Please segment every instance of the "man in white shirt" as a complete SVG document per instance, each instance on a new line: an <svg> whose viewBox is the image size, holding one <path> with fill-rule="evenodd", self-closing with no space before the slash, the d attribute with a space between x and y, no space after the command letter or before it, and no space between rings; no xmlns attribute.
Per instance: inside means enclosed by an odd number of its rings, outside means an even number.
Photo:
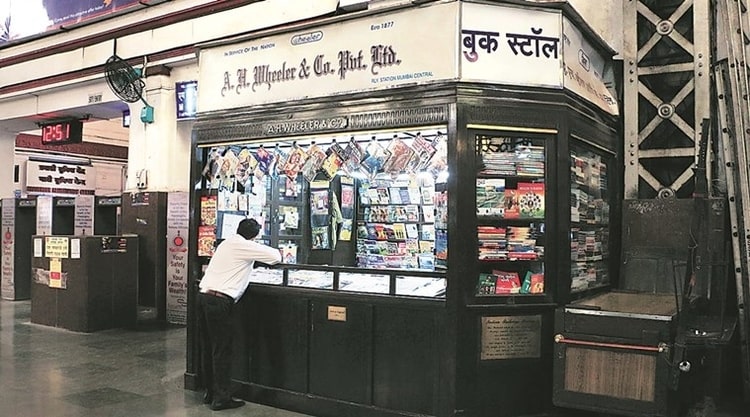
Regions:
<svg viewBox="0 0 750 417"><path fill-rule="evenodd" d="M245 292L250 280L250 274L256 261L274 265L282 260L279 250L253 241L260 231L260 225L253 219L244 219L238 225L237 234L229 237L218 246L208 265L200 284L200 292L198 296L198 304L199 326L201 334L201 349L203 377L206 390L204 401L214 411L239 407L243 405L243 401L233 399L230 387L233 337L232 314L235 304Z"/></svg>

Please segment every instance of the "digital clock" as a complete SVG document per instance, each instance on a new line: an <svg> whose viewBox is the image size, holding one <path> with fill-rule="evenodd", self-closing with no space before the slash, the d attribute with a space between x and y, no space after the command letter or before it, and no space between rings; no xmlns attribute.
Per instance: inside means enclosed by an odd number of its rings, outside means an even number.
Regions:
<svg viewBox="0 0 750 417"><path fill-rule="evenodd" d="M61 144L78 143L82 142L82 121L74 119L51 122L40 123L41 130L42 145L54 145Z"/></svg>

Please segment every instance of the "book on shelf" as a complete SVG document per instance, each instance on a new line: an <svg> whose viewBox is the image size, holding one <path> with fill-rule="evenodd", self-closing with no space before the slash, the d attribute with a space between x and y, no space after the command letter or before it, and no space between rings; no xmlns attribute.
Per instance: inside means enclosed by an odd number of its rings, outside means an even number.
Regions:
<svg viewBox="0 0 750 417"><path fill-rule="evenodd" d="M476 178L476 194L477 214L489 216L502 216L504 213L505 187L505 179L483 178Z"/></svg>
<svg viewBox="0 0 750 417"><path fill-rule="evenodd" d="M496 291L495 285L497 277L491 274L484 273L480 273L479 276L476 289L476 295L494 295Z"/></svg>
<svg viewBox="0 0 750 417"><path fill-rule="evenodd" d="M545 184L538 182L531 183L527 182L519 182L517 185L517 193L519 212L519 218L544 218L545 210Z"/></svg>
<svg viewBox="0 0 750 417"><path fill-rule="evenodd" d="M526 294L540 294L544 293L544 272L535 272L527 271L521 286L521 293Z"/></svg>
<svg viewBox="0 0 750 417"><path fill-rule="evenodd" d="M405 224L401 223L394 223L393 226L394 239L401 240L403 240L407 238L406 229Z"/></svg>
<svg viewBox="0 0 750 417"><path fill-rule="evenodd" d="M402 204L419 204L420 202L419 200L415 201L412 200L408 189L406 188L399 188L398 191L400 199Z"/></svg>
<svg viewBox="0 0 750 417"><path fill-rule="evenodd" d="M390 197L389 203L392 204L402 204L402 201L403 202L401 198L400 189L395 187L390 187L389 190L389 199Z"/></svg>
<svg viewBox="0 0 750 417"><path fill-rule="evenodd" d="M414 239L418 239L419 235L418 225L414 223L408 223L405 225L405 229L407 238Z"/></svg>
<svg viewBox="0 0 750 417"><path fill-rule="evenodd" d="M419 239L422 240L429 240L431 241L435 239L435 230L434 225L428 224L421 224L419 230Z"/></svg>
<svg viewBox="0 0 750 417"><path fill-rule="evenodd" d="M425 206L421 206L422 212L422 217L424 222L429 223L434 223L435 221L435 211L434 206L430 205L423 205Z"/></svg>
<svg viewBox="0 0 750 417"><path fill-rule="evenodd" d="M434 241L424 240L419 240L419 252L422 253L428 253L432 254L434 251L435 246Z"/></svg>
<svg viewBox="0 0 750 417"><path fill-rule="evenodd" d="M504 207L503 214L504 218L511 219L515 219L520 217L520 210L519 206L518 193L516 189L506 188L504 194Z"/></svg>
<svg viewBox="0 0 750 417"><path fill-rule="evenodd" d="M521 286L520 278L518 273L513 271L493 270L492 274L496 276L495 290L495 294L516 294L520 292Z"/></svg>

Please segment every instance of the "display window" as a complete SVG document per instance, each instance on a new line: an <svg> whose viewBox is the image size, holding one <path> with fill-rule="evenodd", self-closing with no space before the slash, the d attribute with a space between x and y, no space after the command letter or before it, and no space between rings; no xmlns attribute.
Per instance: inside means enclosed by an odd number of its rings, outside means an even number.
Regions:
<svg viewBox="0 0 750 417"><path fill-rule="evenodd" d="M610 245L610 213L609 170L608 155L574 143L571 147L570 166L570 203L571 223L570 235L571 261L571 293L577 293L610 285L609 269L610 255L609 251Z"/></svg>
<svg viewBox="0 0 750 417"><path fill-rule="evenodd" d="M475 297L500 297L512 295L533 295L545 293L545 219L546 211L545 152L546 138L514 135L490 134L475 134L476 156L476 232L478 271Z"/></svg>
<svg viewBox="0 0 750 417"><path fill-rule="evenodd" d="M445 126L395 131L359 132L349 134L254 141L199 147L204 162L200 195L200 224L198 228L198 257L211 257L214 246L235 232L238 222L247 217L254 218L264 227L257 239L280 250L284 264L295 266L278 269L257 268L251 281L256 283L363 293L443 298L446 288L445 275L448 265L448 247L447 140Z"/></svg>

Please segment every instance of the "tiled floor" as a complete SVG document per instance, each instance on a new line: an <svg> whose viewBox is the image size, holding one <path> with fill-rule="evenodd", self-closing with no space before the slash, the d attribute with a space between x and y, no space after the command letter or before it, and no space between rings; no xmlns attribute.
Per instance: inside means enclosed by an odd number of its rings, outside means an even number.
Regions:
<svg viewBox="0 0 750 417"><path fill-rule="evenodd" d="M183 389L183 374L185 370L185 329L181 327L133 330L110 330L87 334L52 328L30 323L30 301L0 301L0 417L192 417L205 416L306 417L300 414L250 403L239 409L213 412L202 404L202 394ZM748 417L748 407L742 403L719 410L692 411L688 417ZM558 410L562 417L601 417L601 415L573 410Z"/></svg>
<svg viewBox="0 0 750 417"><path fill-rule="evenodd" d="M0 417L144 417L148 416L189 417L206 416L305 417L303 415L250 403L239 409L213 412L202 404L202 394L183 389L183 374L185 370L185 328L173 327L165 329L123 330L109 330L89 334L72 332L30 323L30 301L4 301L0 302Z"/></svg>

